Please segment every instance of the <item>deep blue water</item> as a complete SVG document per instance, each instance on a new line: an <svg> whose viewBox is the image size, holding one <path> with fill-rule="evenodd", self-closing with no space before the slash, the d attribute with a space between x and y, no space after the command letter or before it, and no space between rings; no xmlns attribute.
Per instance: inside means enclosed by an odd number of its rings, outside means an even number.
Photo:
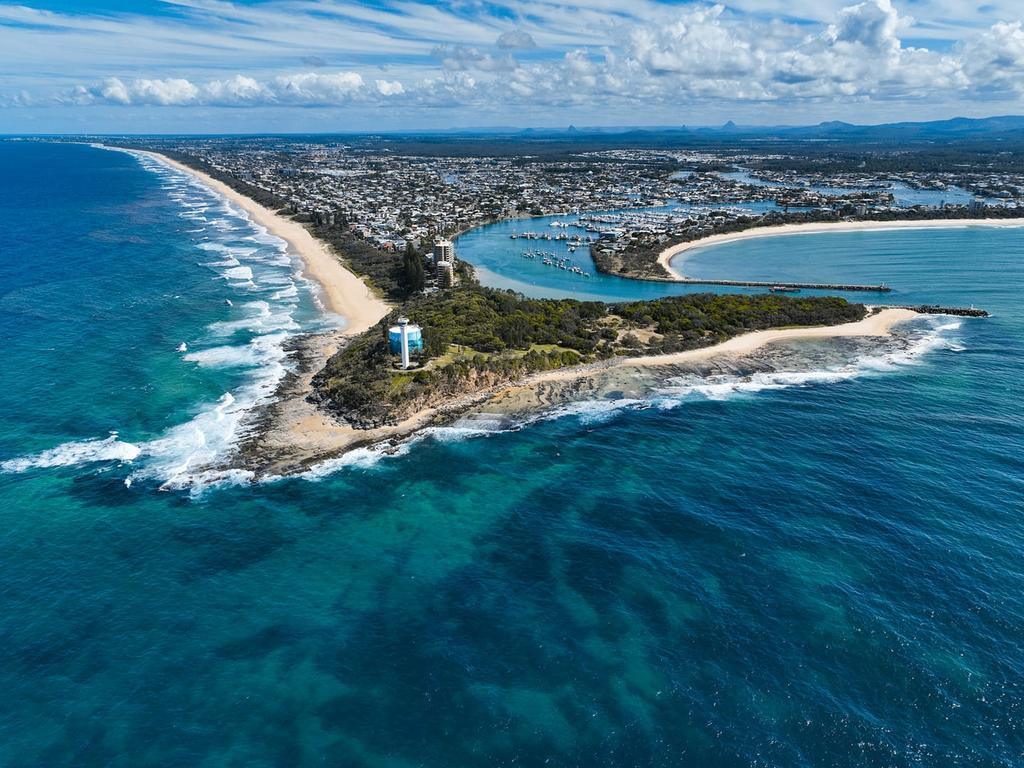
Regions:
<svg viewBox="0 0 1024 768"><path fill-rule="evenodd" d="M1016 766L1024 759L1024 415L1018 398L1024 362L1024 247L1019 230L974 229L775 238L695 251L688 265L696 274L742 276L796 274L809 279L886 279L907 299L979 304L995 312L988 321L916 321L902 352L860 356L848 366L761 389L741 383L663 397L649 410L601 406L482 438L445 430L383 460L367 455L330 473L254 486L221 482L196 492L194 465L230 444L237 418L279 375L281 336L320 324L314 296L277 244L199 187L130 156L83 147L0 143L0 331L2 338L0 524L0 764L14 766L576 765L813 766ZM495 235L489 273L519 280L524 259L497 252L509 239ZM601 290L626 299L647 285L609 283Z"/></svg>

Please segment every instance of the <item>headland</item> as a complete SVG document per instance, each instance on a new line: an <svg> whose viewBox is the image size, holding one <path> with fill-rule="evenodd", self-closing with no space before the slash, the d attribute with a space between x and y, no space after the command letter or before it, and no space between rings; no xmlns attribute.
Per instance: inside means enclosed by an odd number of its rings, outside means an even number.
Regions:
<svg viewBox="0 0 1024 768"><path fill-rule="evenodd" d="M743 333L716 344L674 353L612 358L533 373L515 372L509 376L497 371L479 373L464 386L417 397L395 412L399 416L360 428L335 415L337 406L318 373L327 368L334 347L328 335L302 336L294 343L301 369L288 377L272 403L261 410L237 458L240 466L255 473L257 477L297 473L356 449L371 446L391 450L427 427L448 425L475 414L500 418L530 418L553 406L606 397L610 391L630 392L639 398L667 376L684 372L699 376L723 370L738 376L772 369L769 357L755 357L773 345L791 341L840 339L890 336L895 326L918 315L911 309L870 307L861 320L827 326L777 328Z"/></svg>

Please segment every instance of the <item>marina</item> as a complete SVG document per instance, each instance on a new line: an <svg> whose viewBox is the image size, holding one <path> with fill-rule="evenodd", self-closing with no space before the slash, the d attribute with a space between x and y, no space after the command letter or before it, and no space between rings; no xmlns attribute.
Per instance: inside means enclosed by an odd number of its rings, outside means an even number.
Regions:
<svg viewBox="0 0 1024 768"><path fill-rule="evenodd" d="M484 284L530 292L541 290L543 295L560 295L587 300L636 300L714 289L728 291L766 291L777 294L797 294L804 292L837 292L853 294L890 294L895 290L888 280L863 281L796 279L786 271L752 274L740 265L715 273L690 256L687 266L698 274L711 272L707 278L689 274L682 280L653 279L632 279L597 269L590 250L598 244L612 242L621 232L643 222L652 223L664 217L684 216L684 209L671 211L635 209L536 218L527 230L520 221L500 221L470 230L457 238L457 248L462 257L481 269L480 277ZM752 279L735 279L731 275L748 276ZM584 278L585 289L579 281L572 278Z"/></svg>
<svg viewBox="0 0 1024 768"><path fill-rule="evenodd" d="M586 278L591 277L590 273L584 271L582 267L572 259L566 257L562 257L551 251L536 250L530 249L521 254L522 257L529 260L538 260L543 266L555 268ZM572 247L571 251L576 250Z"/></svg>

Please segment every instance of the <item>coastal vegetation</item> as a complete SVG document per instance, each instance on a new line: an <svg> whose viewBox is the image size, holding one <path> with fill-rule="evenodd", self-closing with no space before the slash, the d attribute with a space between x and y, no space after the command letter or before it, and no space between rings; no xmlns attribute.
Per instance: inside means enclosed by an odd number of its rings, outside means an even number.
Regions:
<svg viewBox="0 0 1024 768"><path fill-rule="evenodd" d="M834 325L863 319L865 307L834 297L790 297L775 295L695 294L648 301L611 304L560 299L529 299L513 292L468 285L412 300L334 355L313 381L318 400L324 407L358 428L370 428L398 422L420 410L518 380L530 374L618 357L673 353L710 346L745 332L784 326ZM423 328L424 348L418 368L397 370L387 342L387 329L401 313Z"/></svg>
<svg viewBox="0 0 1024 768"><path fill-rule="evenodd" d="M403 258L393 252L385 251L346 228L333 224L325 223L312 226L311 231L314 235L328 243L351 270L365 279L387 299L394 301L402 301L410 295Z"/></svg>

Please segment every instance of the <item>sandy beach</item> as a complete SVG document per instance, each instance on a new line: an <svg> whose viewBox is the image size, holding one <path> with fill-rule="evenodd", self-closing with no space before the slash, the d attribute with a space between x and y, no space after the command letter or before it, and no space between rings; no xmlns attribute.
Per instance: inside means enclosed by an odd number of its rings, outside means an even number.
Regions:
<svg viewBox="0 0 1024 768"><path fill-rule="evenodd" d="M879 309L860 321L832 326L819 326L775 329L755 331L737 336L716 345L673 354L615 359L583 369L568 369L543 373L531 378L528 383L568 379L599 372L614 367L641 368L689 363L720 356L740 356L749 354L764 346L779 342L806 339L822 339L852 337L882 337L890 335L894 326L918 315L913 310L889 307Z"/></svg>
<svg viewBox="0 0 1024 768"><path fill-rule="evenodd" d="M1024 218L1008 219L944 219L913 221L860 221L794 224L760 227L739 232L714 235L697 240L678 244L668 247L659 254L658 262L675 280L685 280L688 276L681 271L681 265L672 266L671 261L680 254L694 249L751 239L778 236L848 232L864 232L915 229L941 229L979 227L1002 227L1009 228L1024 227Z"/></svg>
<svg viewBox="0 0 1024 768"><path fill-rule="evenodd" d="M132 150L192 175L245 211L251 219L287 242L291 251L303 261L305 274L321 286L326 306L331 311L344 317L347 322L341 335L352 336L361 333L376 324L390 309L389 305L375 295L364 281L346 268L324 243L312 235L302 224L280 216L273 211L234 190L222 182L161 154L142 150Z"/></svg>

